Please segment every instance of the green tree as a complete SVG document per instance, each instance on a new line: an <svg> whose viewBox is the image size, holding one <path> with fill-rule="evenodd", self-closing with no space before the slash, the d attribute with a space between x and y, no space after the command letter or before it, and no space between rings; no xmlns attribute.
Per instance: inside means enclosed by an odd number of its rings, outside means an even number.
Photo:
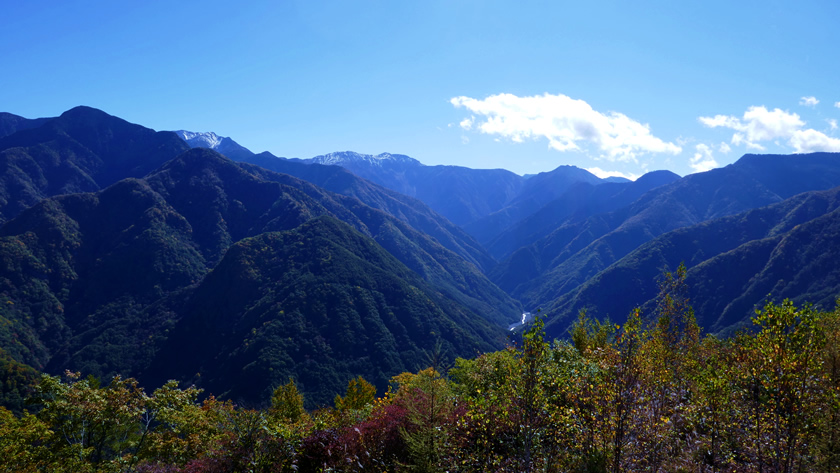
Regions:
<svg viewBox="0 0 840 473"><path fill-rule="evenodd" d="M819 471L840 471L840 300L838 300L834 312L825 313L819 324L819 328L825 335L822 356L823 376L823 413L817 421L816 431L820 433L814 440L813 444L814 448L815 463Z"/></svg>
<svg viewBox="0 0 840 473"><path fill-rule="evenodd" d="M269 414L274 418L287 422L295 423L299 421L305 413L303 396L298 390L293 380L290 379L287 384L277 387L274 391L271 398L271 405L269 409Z"/></svg>
<svg viewBox="0 0 840 473"><path fill-rule="evenodd" d="M611 439L610 471L618 473L625 470L625 453L630 442L632 425L636 415L639 401L639 382L642 374L641 351L645 335L642 329L640 310L637 308L629 315L616 340L616 348L612 353L612 357L609 394L611 398L612 412L611 411L612 427L609 431Z"/></svg>
<svg viewBox="0 0 840 473"><path fill-rule="evenodd" d="M361 376L349 381L346 392L344 397L337 395L334 400L335 408L340 412L344 412L352 410L359 410L363 409L374 401L376 393L376 388Z"/></svg>
<svg viewBox="0 0 840 473"><path fill-rule="evenodd" d="M738 420L742 415L739 404L736 399L737 361L733 352L734 343L730 340L723 341L708 335L702 341L698 351L699 367L693 375L694 389L689 410L690 422L695 428L693 455L697 462L710 467L714 473L734 464L736 452L732 445L737 445Z"/></svg>
<svg viewBox="0 0 840 473"><path fill-rule="evenodd" d="M396 381L400 383L399 395L407 409L407 426L401 428L400 432L410 456L405 466L410 470L424 472L442 471L442 457L449 435L447 424L454 407L451 388L445 378L432 366L410 377L400 376Z"/></svg>
<svg viewBox="0 0 840 473"><path fill-rule="evenodd" d="M140 457L144 460L182 465L193 459L197 458L216 447L224 434L222 427L226 412L234 408L231 404L217 401L214 397L210 396L199 405L197 399L201 391L194 387L179 389L176 381L170 381L161 387L155 390L148 403L148 409L142 418L147 437L140 452Z"/></svg>
<svg viewBox="0 0 840 473"><path fill-rule="evenodd" d="M43 406L37 416L50 426L55 433L51 442L61 455L81 461L96 464L108 461L122 461L127 454L136 452L145 436L145 429L139 423L145 411L148 398L133 378L123 379L117 376L106 387L100 387L98 381L93 378L81 379L79 373L66 372L67 383L62 382L60 378L44 375L37 389L37 398Z"/></svg>
<svg viewBox="0 0 840 473"><path fill-rule="evenodd" d="M449 425L454 409L454 398L450 383L442 374L444 370L444 354L440 342L427 354L429 367L413 375L403 374L393 378L392 382L398 386L397 397L407 409L407 425L400 428L400 433L409 454L408 461L405 466L410 470L424 472L442 471L445 448L449 442L450 430Z"/></svg>
<svg viewBox="0 0 840 473"><path fill-rule="evenodd" d="M517 370L518 363L515 350L509 346L506 350L484 354L472 360L457 359L455 367L450 371L450 375L455 382L454 388L462 404L467 408L466 412L457 424L457 447L454 456L461 471L472 471L476 472L501 470L504 462L517 452L505 440L512 436L517 424L513 418L514 410L512 388Z"/></svg>
<svg viewBox="0 0 840 473"><path fill-rule="evenodd" d="M518 402L521 415L519 436L521 444L522 463L520 467L521 471L530 472L540 463L546 459L543 450L547 447L538 440L543 438L542 434L546 427L546 418L543 414L543 406L546 400L546 395L541 378L544 374L546 359L549 352L549 345L545 340L544 322L542 317L536 317L529 328L523 333L522 349L517 352L517 359L519 363L519 374L516 384Z"/></svg>
<svg viewBox="0 0 840 473"><path fill-rule="evenodd" d="M569 467L564 471L608 472L608 461L615 448L613 436L625 410L614 408L623 406L616 402L621 387L616 366L621 356L616 338L616 327L608 322L602 322L589 318L584 310L580 312L578 320L572 327L571 338L577 358L569 350L561 351L562 345L555 348L555 358L569 373L557 382L567 386L567 416L560 422L570 426L565 451L569 456ZM620 336L627 334L626 330L619 333L619 340L627 341ZM633 358L627 358L631 363Z"/></svg>
<svg viewBox="0 0 840 473"><path fill-rule="evenodd" d="M698 366L697 362L700 333L690 301L686 282L687 268L681 263L674 273L666 271L659 282L659 291L655 313L655 321L641 349L643 353L640 389L645 404L640 411L642 417L638 423L636 445L640 454L638 467L660 470L665 462L681 456L686 445L686 433L691 430L689 424L691 417L688 402L691 398L694 387L691 381Z"/></svg>
<svg viewBox="0 0 840 473"><path fill-rule="evenodd" d="M749 407L747 422L750 432L750 450L759 468L767 467L778 472L790 472L807 462L808 440L813 436L822 407L823 351L825 334L820 328L821 314L809 307L798 309L788 299L777 305L769 302L752 321L761 330L753 337L745 338L740 348L745 370L744 397Z"/></svg>
<svg viewBox="0 0 840 473"><path fill-rule="evenodd" d="M572 326L570 330L570 337L574 347L583 355L590 351L607 348L614 339L616 327L607 320L603 322L588 316L585 310L581 310L578 319Z"/></svg>
<svg viewBox="0 0 840 473"><path fill-rule="evenodd" d="M196 429L195 425L184 423L184 413L197 409L194 403L200 391L194 388L178 389L175 381L168 382L149 397L133 378L114 377L107 386L100 386L99 381L91 377L82 379L79 373L65 372L66 382L57 377L43 375L34 398L41 408L37 415L38 420L49 427L50 434L42 441L58 458L62 458L63 466L55 467L76 471L104 468L130 470L145 459L166 457L171 451L163 447L162 432L171 432L181 429ZM186 457L193 458L201 448L208 448L206 443L187 452Z"/></svg>
<svg viewBox="0 0 840 473"><path fill-rule="evenodd" d="M47 425L32 415L27 413L18 418L4 407L0 407L0 473L24 473L46 471L58 471L58 468L54 468L61 458L53 455L46 441L51 437L52 433ZM68 468L80 466L74 458L66 459L65 464Z"/></svg>

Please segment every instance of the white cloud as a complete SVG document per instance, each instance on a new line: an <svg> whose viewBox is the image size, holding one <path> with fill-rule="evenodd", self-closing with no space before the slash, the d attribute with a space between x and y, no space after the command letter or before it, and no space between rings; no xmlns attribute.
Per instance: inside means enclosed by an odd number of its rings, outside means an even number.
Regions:
<svg viewBox="0 0 840 473"><path fill-rule="evenodd" d="M618 171L605 171L600 168L596 167L592 167L590 168L586 168L587 171L598 177L602 179L610 177L620 177L628 179L634 181L640 177L640 174L625 173Z"/></svg>
<svg viewBox="0 0 840 473"><path fill-rule="evenodd" d="M818 131L810 129L804 130L797 130L790 139L790 143L795 149L797 153L807 153L821 151L840 152L840 139L830 137Z"/></svg>
<svg viewBox="0 0 840 473"><path fill-rule="evenodd" d="M470 119L468 131L474 127L482 133L500 136L519 143L527 139L546 138L550 148L560 151L580 151L583 142L590 142L600 149L602 156L612 161L635 161L639 154L648 152L677 154L682 151L679 146L662 140L652 135L648 126L617 112L600 113L583 100L576 100L561 94L524 97L520 97L510 94L498 94L479 100L464 96L452 98L450 102L457 108L463 107L480 117L476 123Z"/></svg>
<svg viewBox="0 0 840 473"><path fill-rule="evenodd" d="M703 144L699 144L695 146L696 152L690 160L689 166L696 172L704 172L719 167L719 163L713 158L713 151L710 146Z"/></svg>
<svg viewBox="0 0 840 473"><path fill-rule="evenodd" d="M699 121L708 127L714 128L719 127L723 127L734 128L740 124L739 120L735 117L722 115L717 115L714 117L700 117Z"/></svg>
<svg viewBox="0 0 840 473"><path fill-rule="evenodd" d="M840 101L836 102L835 102L834 106L837 108L840 108Z"/></svg>
<svg viewBox="0 0 840 473"><path fill-rule="evenodd" d="M829 119L825 120L827 121L829 125L831 130L837 130L838 128L838 121L835 119Z"/></svg>
<svg viewBox="0 0 840 473"><path fill-rule="evenodd" d="M735 130L731 140L734 145L744 144L747 148L761 150L766 149L759 143L769 141L777 143L784 139L798 153L804 153L818 151L840 151L840 139L831 138L823 133L812 129L804 129L805 123L798 114L787 112L777 108L771 111L763 106L751 106L744 114L742 118L731 116L717 115L713 117L700 117L698 121L711 128L722 127Z"/></svg>
<svg viewBox="0 0 840 473"><path fill-rule="evenodd" d="M816 97L812 96L806 96L801 98L799 102L800 105L813 107L817 105L819 101Z"/></svg>
<svg viewBox="0 0 840 473"><path fill-rule="evenodd" d="M462 120L459 124L461 128L465 129L466 130L471 130L472 127L474 122L474 116L471 116L470 118Z"/></svg>
<svg viewBox="0 0 840 473"><path fill-rule="evenodd" d="M720 152L724 154L729 154L727 153L731 152L731 148L727 143L723 142L721 142L718 148Z"/></svg>

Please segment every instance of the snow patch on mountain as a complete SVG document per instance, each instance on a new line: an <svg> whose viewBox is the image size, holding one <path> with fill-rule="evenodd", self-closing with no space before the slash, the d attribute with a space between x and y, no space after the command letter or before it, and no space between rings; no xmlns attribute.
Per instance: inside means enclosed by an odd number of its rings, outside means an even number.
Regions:
<svg viewBox="0 0 840 473"><path fill-rule="evenodd" d="M312 158L308 161L312 163L328 165L342 165L358 163L366 163L376 166L382 166L386 164L398 164L421 165L419 161L407 156L398 154L384 153L377 155L362 154L350 151L334 152Z"/></svg>
<svg viewBox="0 0 840 473"><path fill-rule="evenodd" d="M179 135L191 148L200 147L205 148L216 149L221 145L222 141L225 137L218 136L213 132L194 132L183 130L179 130L174 132Z"/></svg>
<svg viewBox="0 0 840 473"><path fill-rule="evenodd" d="M240 145L228 137L223 137L218 135L213 132L194 132L183 130L179 130L174 132L192 148L206 148L214 150L226 156L231 159L239 161L246 160L254 154L246 148Z"/></svg>

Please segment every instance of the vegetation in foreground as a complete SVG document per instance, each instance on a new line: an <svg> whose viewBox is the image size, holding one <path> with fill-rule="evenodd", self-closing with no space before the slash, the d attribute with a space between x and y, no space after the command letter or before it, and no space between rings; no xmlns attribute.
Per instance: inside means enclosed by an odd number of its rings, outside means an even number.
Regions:
<svg viewBox="0 0 840 473"><path fill-rule="evenodd" d="M199 402L199 389L179 389L174 381L148 394L132 379L113 378L107 386L68 372L64 378L43 376L32 399L36 412L17 416L0 407L0 471L274 472L297 471L578 471L582 472L661 471L840 471L840 307L827 313L789 303L769 304L754 317L755 330L724 340L701 335L685 295L684 266L663 278L657 311L646 323L637 309L622 328L581 315L568 341L547 342L539 319L528 329L519 345L469 360L459 359L447 371L436 355L426 370L394 376L386 395L376 398L376 389L361 377L349 381L346 394L335 398L334 407L307 412L293 380L275 390L267 409L249 409L210 397Z"/></svg>

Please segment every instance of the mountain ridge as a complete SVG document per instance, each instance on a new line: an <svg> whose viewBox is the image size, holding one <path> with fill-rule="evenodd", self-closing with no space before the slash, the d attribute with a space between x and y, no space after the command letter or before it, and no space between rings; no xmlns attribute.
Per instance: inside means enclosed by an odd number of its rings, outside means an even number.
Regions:
<svg viewBox="0 0 840 473"><path fill-rule="evenodd" d="M381 167L387 165L396 165L425 166L415 159L404 155L386 153L382 153L375 155L363 154L351 151L344 151L342 152L334 152L307 159L300 159L301 162L329 165L338 165L343 166L348 165L367 164Z"/></svg>
<svg viewBox="0 0 840 473"><path fill-rule="evenodd" d="M47 120L35 127L17 131L0 139L0 223L4 222L40 200L55 195L99 190L125 177L141 177L189 148L172 132L158 132L126 121L89 107L75 107L56 118Z"/></svg>
<svg viewBox="0 0 840 473"><path fill-rule="evenodd" d="M53 119L55 117L48 117L32 119L26 118L6 112L0 112L0 138L10 135L18 131L39 127L48 121Z"/></svg>
<svg viewBox="0 0 840 473"><path fill-rule="evenodd" d="M258 164L275 170L279 165L271 162L271 158L297 163L341 166L354 174L400 194L418 199L457 225L465 228L473 236L483 243L498 235L493 232L492 237L475 230L487 227L505 229L535 212L552 200L558 198L574 184L580 182L595 184L623 182L631 182L626 179L600 179L589 172L574 166L562 165L550 171L522 177L503 169L473 169L460 166L440 165L426 165L415 159L405 155L384 153L377 155L365 154L352 151L340 151L305 159L297 158L278 158L267 152L241 156L234 159ZM190 146L205 146L214 147L219 138L215 133L207 133L208 142L204 145L196 138ZM495 221L484 223L479 222L494 213L498 215Z"/></svg>
<svg viewBox="0 0 840 473"><path fill-rule="evenodd" d="M835 241L840 227L840 186L827 190L798 194L778 203L668 232L640 246L546 308L554 315L551 330L555 333L564 330L580 309L587 309L590 315L601 317L608 315L615 321L620 321L636 306L651 314L657 292L655 280L666 269L672 270L682 262L688 267L686 280L699 325L712 332L730 333L737 327L748 325L749 317L766 302L789 298L799 304L810 302L827 310L832 308L839 294L840 274L831 267L839 250ZM620 298L615 297L615 293L625 294Z"/></svg>
<svg viewBox="0 0 840 473"><path fill-rule="evenodd" d="M648 241L670 231L776 203L797 194L803 189L819 190L832 188L840 184L840 153L813 153L806 155L784 156L770 155L766 163L759 160L768 156L751 156L727 167L689 176L647 192L631 205L608 213L595 215L581 222L565 224L535 243L516 250L491 273L491 279L523 303L525 307L552 307L560 300L600 272ZM762 172L755 172L756 164L764 166ZM767 168L775 171L768 174Z"/></svg>
<svg viewBox="0 0 840 473"><path fill-rule="evenodd" d="M173 132L175 133L192 148L201 147L214 150L234 160L243 160L255 154L230 138L220 136L213 132L193 132L185 130L178 130Z"/></svg>

